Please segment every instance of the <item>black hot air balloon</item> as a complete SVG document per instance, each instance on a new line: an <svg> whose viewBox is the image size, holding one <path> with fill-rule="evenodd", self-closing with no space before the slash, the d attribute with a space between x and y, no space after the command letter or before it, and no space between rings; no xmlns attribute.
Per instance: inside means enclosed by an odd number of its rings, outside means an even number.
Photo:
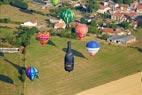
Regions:
<svg viewBox="0 0 142 95"><path fill-rule="evenodd" d="M67 50L64 58L64 67L65 71L68 71L69 72L73 70L74 68L74 55L71 48L71 42L69 40L67 43L68 48L67 46Z"/></svg>

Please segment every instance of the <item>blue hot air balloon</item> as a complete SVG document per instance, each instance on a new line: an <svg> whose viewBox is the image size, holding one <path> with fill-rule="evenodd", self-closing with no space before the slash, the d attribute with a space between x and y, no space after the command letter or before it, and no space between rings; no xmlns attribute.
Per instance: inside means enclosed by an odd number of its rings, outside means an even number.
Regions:
<svg viewBox="0 0 142 95"><path fill-rule="evenodd" d="M93 56L94 55L99 51L100 47L99 43L95 41L89 41L88 43L87 41L86 47L89 53L89 54Z"/></svg>
<svg viewBox="0 0 142 95"><path fill-rule="evenodd" d="M26 70L26 73L27 77L31 80L35 80L38 76L38 72L37 68L36 68L32 66L30 68L29 66Z"/></svg>

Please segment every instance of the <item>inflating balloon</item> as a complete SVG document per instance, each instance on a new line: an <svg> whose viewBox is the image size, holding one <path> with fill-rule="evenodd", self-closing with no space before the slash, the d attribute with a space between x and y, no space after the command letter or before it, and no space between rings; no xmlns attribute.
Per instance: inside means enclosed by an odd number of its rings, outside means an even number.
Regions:
<svg viewBox="0 0 142 95"><path fill-rule="evenodd" d="M38 32L36 36L36 37L40 42L41 45L44 46L47 44L50 38L50 33L48 32Z"/></svg>
<svg viewBox="0 0 142 95"><path fill-rule="evenodd" d="M93 56L94 55L99 51L100 47L101 46L97 43L99 42L93 41L89 41L86 45L87 51L88 49L89 54Z"/></svg>
<svg viewBox="0 0 142 95"><path fill-rule="evenodd" d="M68 71L69 72L73 70L74 68L74 55L71 48L71 42L69 40L67 44L68 44L68 45L66 53L64 59L64 65L65 71Z"/></svg>
<svg viewBox="0 0 142 95"><path fill-rule="evenodd" d="M76 34L77 36L80 40L84 38L86 35L88 31L88 26L85 24L77 23L76 27L75 28Z"/></svg>
<svg viewBox="0 0 142 95"><path fill-rule="evenodd" d="M55 7L59 2L60 0L51 0L51 2Z"/></svg>
<svg viewBox="0 0 142 95"><path fill-rule="evenodd" d="M34 79L38 78L38 71L35 67L31 66L32 67L28 67L26 70L26 73L27 77L31 80L36 80Z"/></svg>
<svg viewBox="0 0 142 95"><path fill-rule="evenodd" d="M64 9L66 10L61 11L60 16L61 19L67 24L73 21L74 17L74 15L73 11L69 9Z"/></svg>

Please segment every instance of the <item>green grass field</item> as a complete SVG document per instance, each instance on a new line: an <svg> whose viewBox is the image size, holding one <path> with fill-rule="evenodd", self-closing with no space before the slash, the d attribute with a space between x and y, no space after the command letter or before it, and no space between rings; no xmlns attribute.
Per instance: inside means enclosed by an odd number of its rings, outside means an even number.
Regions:
<svg viewBox="0 0 142 95"><path fill-rule="evenodd" d="M39 71L39 79L35 80L36 81L31 81L27 78L25 83L24 90L22 87L23 85L19 79L18 75L19 76L17 68L22 65L21 57L20 54L4 54L6 60L3 59L5 58L0 57L0 95L20 95L20 93L24 91L26 95L73 95L87 89L115 80L119 79L123 77L127 76L142 70L142 63L141 59L142 53L137 50L138 49L131 48L114 46L105 44L104 42L100 41L101 47L100 51L98 52L96 56L90 56L87 51L85 47L85 45L87 41L95 39L95 37L88 37L82 41L76 40L72 40L72 47L75 51L75 68L73 72L69 73L64 71L64 57L65 53L62 49L66 48L66 43L69 39L57 37L52 37L51 41L57 46L49 45L45 46L47 47L41 47L38 41L33 37L30 45L27 49L26 58L26 66L28 66L32 65L37 67ZM10 17L12 20L17 21L25 21L30 20L36 16L41 22L48 18L35 14L33 15L24 13L20 11L16 8L6 5L2 6L0 6L0 18L6 17ZM3 29L0 29L0 36L4 36L10 34L12 30L11 29L7 31L7 32ZM137 32L135 35L141 38L141 34L140 31L138 35ZM1 32L5 31L6 33ZM9 12L6 11L11 11ZM6 78L5 80L3 79Z"/></svg>
<svg viewBox="0 0 142 95"><path fill-rule="evenodd" d="M34 81L30 81L28 78L25 83L25 95L32 95L30 94L39 95L73 95L87 89L106 83L110 81L118 79L128 75L130 75L139 71L142 70L142 63L141 58L142 54L135 49L123 47L119 47L107 45L103 43L101 43L101 49L96 56L90 56L87 52L85 46L86 41L93 38L89 38L83 41L73 40L72 41L72 46L75 51L75 69L73 72L69 73L64 71L64 67L63 63L65 51L64 53L63 48L66 48L66 43L68 39L56 37L52 37L52 42L57 46L48 45L45 47L41 47L38 41L33 38L30 45L27 50L26 59L26 66L32 65L37 67L39 71L39 79L38 79ZM4 61L1 57L0 62L0 74L5 75L12 79L14 82L14 84L10 84L6 82L2 81L0 81L0 95L20 95L17 93L20 93L22 89L21 88L22 85L18 77L18 73L16 68L8 62ZM6 54L5 57L11 62L18 65L21 65L21 59L19 54Z"/></svg>
<svg viewBox="0 0 142 95"><path fill-rule="evenodd" d="M124 47L119 47L111 46L101 43L101 49L97 55L92 57L87 52L85 46L85 44L87 40L81 41L76 40L72 40L72 46L75 51L76 49L75 55L76 53L75 62L75 69L73 72L69 73L64 71L63 65L64 55L65 54L63 50L62 49L66 47L66 45L67 39L55 37L53 37L52 40L57 46L56 47L48 45L47 47L41 47L37 41L33 39L31 44L29 48L28 49L26 59L27 57L27 66L31 64L32 65L36 66L39 70L39 79L38 79L33 82L27 80L25 84L25 95L29 95L33 94L38 95L74 95L74 94L93 87L106 83L110 81L115 80L142 70L142 62L140 59L142 55L142 54L135 49L128 48Z"/></svg>

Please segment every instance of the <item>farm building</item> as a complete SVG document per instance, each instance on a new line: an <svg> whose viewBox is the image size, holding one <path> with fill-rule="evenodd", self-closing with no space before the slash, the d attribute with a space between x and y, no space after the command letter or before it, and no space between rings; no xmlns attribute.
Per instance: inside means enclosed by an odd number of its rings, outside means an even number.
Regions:
<svg viewBox="0 0 142 95"><path fill-rule="evenodd" d="M102 29L101 30L102 34L105 34L110 36L117 35L126 35L128 33L118 28L117 29L109 28L104 28Z"/></svg>
<svg viewBox="0 0 142 95"><path fill-rule="evenodd" d="M120 35L114 35L116 36L112 36L107 39L107 42L117 44L127 44L132 43L136 41L136 37L132 35L124 35L118 36Z"/></svg>
<svg viewBox="0 0 142 95"><path fill-rule="evenodd" d="M37 25L37 19L36 21L32 20L31 21L23 22L25 23L21 24L21 26L30 27L36 27Z"/></svg>

